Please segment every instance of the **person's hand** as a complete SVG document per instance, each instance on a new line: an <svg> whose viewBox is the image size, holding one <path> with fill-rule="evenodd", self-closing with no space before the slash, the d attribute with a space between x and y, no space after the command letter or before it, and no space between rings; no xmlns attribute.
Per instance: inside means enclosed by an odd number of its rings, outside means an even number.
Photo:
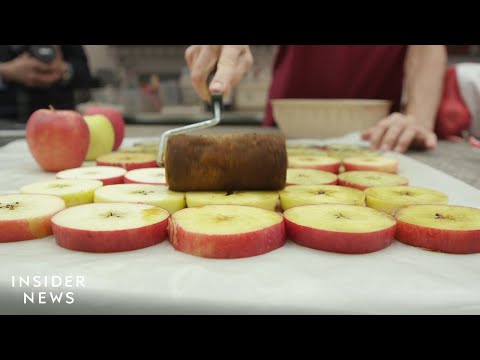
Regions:
<svg viewBox="0 0 480 360"><path fill-rule="evenodd" d="M198 95L205 101L210 101L210 93L228 95L234 86L238 84L246 72L250 69L253 64L253 58L248 45L194 45L187 48L185 55L185 59L190 70L191 77L193 86ZM216 73L210 84L207 84L208 77L217 65Z"/></svg>
<svg viewBox="0 0 480 360"><path fill-rule="evenodd" d="M437 144L437 137L434 132L419 124L413 115L406 115L399 113L393 113L382 120L375 126L367 130L362 133L362 138L370 142L372 148L384 151L392 150L398 152L404 152L410 147L417 147L427 149L435 148Z"/></svg>

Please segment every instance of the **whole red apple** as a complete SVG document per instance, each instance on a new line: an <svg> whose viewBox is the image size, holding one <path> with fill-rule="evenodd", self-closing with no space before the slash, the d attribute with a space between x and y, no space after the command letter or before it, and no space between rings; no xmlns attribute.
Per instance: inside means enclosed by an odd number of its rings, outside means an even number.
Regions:
<svg viewBox="0 0 480 360"><path fill-rule="evenodd" d="M54 172L81 166L85 159L88 150L90 138L88 127L81 114L75 111L69 110L39 109L31 114L26 126L26 138L28 145L30 151L36 161L45 171Z"/></svg>
<svg viewBox="0 0 480 360"><path fill-rule="evenodd" d="M123 117L121 113L116 109L112 107L102 106L90 106L85 109L84 115L94 115L98 114L106 116L110 121L114 129L115 136L115 140L113 150L117 150L121 145L122 142L125 135L125 122Z"/></svg>

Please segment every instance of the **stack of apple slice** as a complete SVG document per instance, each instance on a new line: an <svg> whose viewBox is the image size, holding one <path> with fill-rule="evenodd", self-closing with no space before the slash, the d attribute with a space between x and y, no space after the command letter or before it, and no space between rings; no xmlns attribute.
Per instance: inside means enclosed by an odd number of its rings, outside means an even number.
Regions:
<svg viewBox="0 0 480 360"><path fill-rule="evenodd" d="M333 185L292 185L286 187L279 192L280 198L280 202L282 210L286 210L293 207L305 205L329 203L358 205L363 206L365 201L365 192L351 188Z"/></svg>
<svg viewBox="0 0 480 360"><path fill-rule="evenodd" d="M448 204L448 196L441 192L429 189L409 186L380 186L378 187L371 187L364 190L366 197L366 206L391 214L394 214L399 208L410 205L419 204Z"/></svg>
<svg viewBox="0 0 480 360"><path fill-rule="evenodd" d="M46 181L29 184L21 187L20 192L27 194L42 194L58 196L62 198L65 202L67 207L75 206L83 204L92 203L94 199L94 192L103 186L102 182L97 180L77 179L58 179L56 180Z"/></svg>
<svg viewBox="0 0 480 360"><path fill-rule="evenodd" d="M395 215L397 223L396 239L406 244L435 251L458 254L480 253L480 209L460 206L446 205L425 205L412 205L399 209Z"/></svg>
<svg viewBox="0 0 480 360"><path fill-rule="evenodd" d="M157 244L166 239L169 213L165 210L155 206L145 204L115 203L113 204L89 204L67 209L56 214L52 219L52 225L53 233L57 243L62 247L72 250L101 253L127 251L139 249Z"/></svg>
<svg viewBox="0 0 480 360"><path fill-rule="evenodd" d="M346 171L374 171L390 173L396 174L398 171L398 162L396 159L382 156L359 156L355 157L348 157L343 160L343 164Z"/></svg>
<svg viewBox="0 0 480 360"><path fill-rule="evenodd" d="M222 192L186 192L186 199L187 207L197 207L207 205L232 205L251 206L268 210L275 211L279 196L277 191L244 191Z"/></svg>
<svg viewBox="0 0 480 360"><path fill-rule="evenodd" d="M313 169L320 170L330 172L338 174L341 163L341 161L335 158L326 156L298 155L294 156L288 156L288 167L291 168Z"/></svg>
<svg viewBox="0 0 480 360"><path fill-rule="evenodd" d="M97 180L102 181L103 185L107 185L118 184L123 183L124 177L127 172L125 169L117 167L107 166L84 166L86 167L81 167L62 171L57 173L56 176L59 179L82 179Z"/></svg>
<svg viewBox="0 0 480 360"><path fill-rule="evenodd" d="M132 203L143 203L158 206L172 213L184 208L186 207L185 194L181 192L176 192L169 190L166 186L160 185L136 184L119 184L105 186L95 191L94 198L95 203L115 203L119 202Z"/></svg>
<svg viewBox="0 0 480 360"><path fill-rule="evenodd" d="M42 238L52 234L51 223L51 218L57 213L66 208L64 200L57 196L36 194L9 194L7 195L0 195L0 243L28 240Z"/></svg>
<svg viewBox="0 0 480 360"><path fill-rule="evenodd" d="M208 205L201 207L186 208L177 212L170 217L168 229L170 242L176 250L197 256L209 258L241 258L255 256L270 252L283 246L286 240L284 220L281 215L275 212L253 207L232 205Z"/></svg>
<svg viewBox="0 0 480 360"><path fill-rule="evenodd" d="M166 183L165 168L153 167L155 168L145 168L128 171L124 178L124 183L150 184L155 185L165 185Z"/></svg>
<svg viewBox="0 0 480 360"><path fill-rule="evenodd" d="M96 160L97 165L102 166L115 166L124 168L129 171L140 168L146 168L157 167L156 159L156 155L147 153L128 153L114 152L109 154L98 157Z"/></svg>
<svg viewBox="0 0 480 360"><path fill-rule="evenodd" d="M333 185L337 183L337 175L329 172L319 170L311 169L299 169L287 168L286 185L321 185L326 184Z"/></svg>
<svg viewBox="0 0 480 360"><path fill-rule="evenodd" d="M399 175L375 171L349 171L343 173L338 176L338 184L342 186L352 187L361 190L363 190L369 187L378 186L393 186L408 185L408 179L405 177Z"/></svg>
<svg viewBox="0 0 480 360"><path fill-rule="evenodd" d="M369 253L380 250L391 244L394 238L396 223L395 218L385 213L366 207L353 205L333 204L324 204L322 205L309 205L293 207L284 212L287 235L290 239L300 245L324 251L353 254Z"/></svg>

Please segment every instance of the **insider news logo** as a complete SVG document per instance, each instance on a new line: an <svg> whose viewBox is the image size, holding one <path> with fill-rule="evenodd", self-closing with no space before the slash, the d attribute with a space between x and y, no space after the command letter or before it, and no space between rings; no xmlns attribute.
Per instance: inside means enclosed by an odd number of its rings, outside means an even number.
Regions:
<svg viewBox="0 0 480 360"><path fill-rule="evenodd" d="M75 276L71 275L65 276L59 276L55 275L47 276L11 276L11 284L12 288L18 288L23 290L23 304L73 304L75 301L75 291L80 288L85 288L85 276Z"/></svg>

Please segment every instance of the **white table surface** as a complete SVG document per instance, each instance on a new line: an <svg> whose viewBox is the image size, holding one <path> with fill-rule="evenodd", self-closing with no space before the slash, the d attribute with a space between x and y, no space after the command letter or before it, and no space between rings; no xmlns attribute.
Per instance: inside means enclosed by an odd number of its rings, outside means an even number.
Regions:
<svg viewBox="0 0 480 360"><path fill-rule="evenodd" d="M408 246L396 241L389 247L379 252L362 255L347 255L323 252L299 246L289 241L284 247L267 254L250 258L230 260L203 259L175 251L167 241L155 246L135 251L110 254L93 254L70 251L57 246L52 236L43 239L12 243L0 243L0 313L5 314L198 314L480 314L480 254L466 255L454 255L431 252ZM451 204L480 207L480 191L448 175L403 155L391 154L400 160L400 174L408 176L411 185L428 187L448 193ZM0 149L0 193L12 193L26 183L54 178L54 174L43 173L30 156L25 141L19 140ZM84 276L85 288L11 288L11 277L48 276ZM74 304L23 304L23 292L55 291L73 291ZM358 138L346 137L344 142L351 142Z"/></svg>

